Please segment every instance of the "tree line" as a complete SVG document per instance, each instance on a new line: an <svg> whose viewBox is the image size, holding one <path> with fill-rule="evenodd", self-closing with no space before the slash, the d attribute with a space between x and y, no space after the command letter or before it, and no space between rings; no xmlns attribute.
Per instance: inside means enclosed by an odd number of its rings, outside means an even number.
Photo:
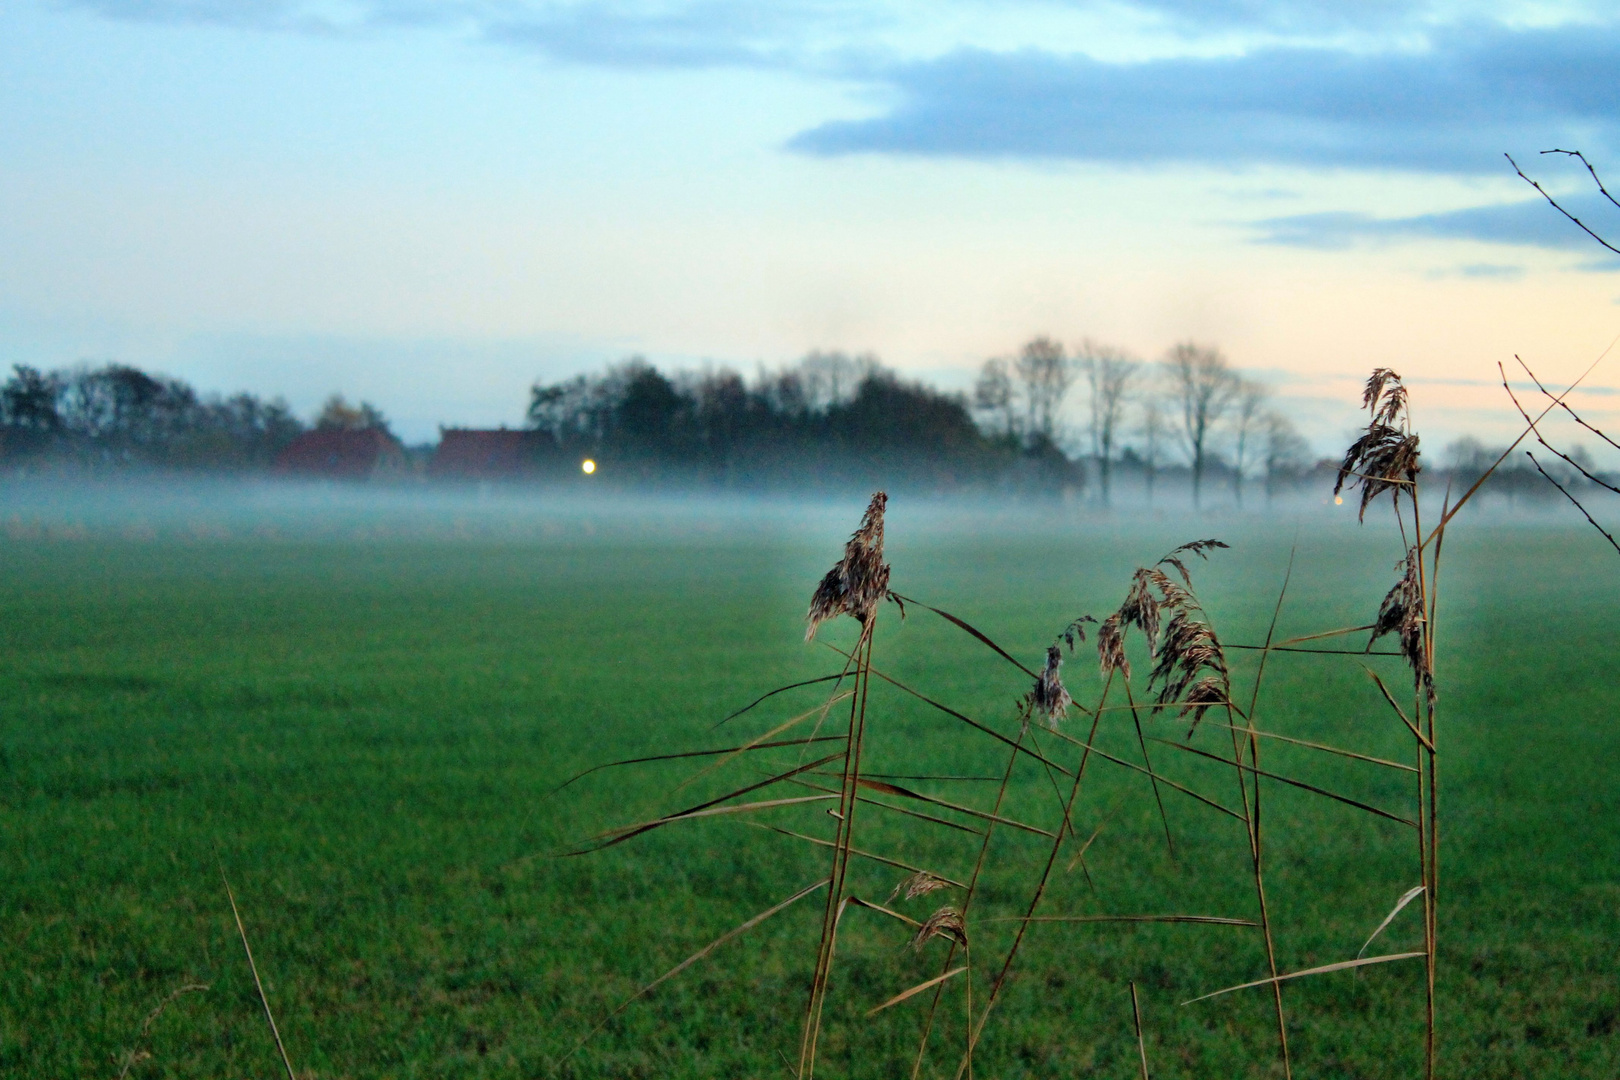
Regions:
<svg viewBox="0 0 1620 1080"><path fill-rule="evenodd" d="M605 466L607 475L705 480L725 486L826 485L908 482L939 488L992 485L1022 487L1079 486L1084 472L1046 437L1004 437L977 424L964 398L903 378L871 357L816 352L790 367L762 372L751 382L727 367L668 375L640 358L633 358L599 373L532 387L527 416L553 458L564 468L586 455Z"/></svg>
<svg viewBox="0 0 1620 1080"><path fill-rule="evenodd" d="M949 394L903 379L872 357L817 352L786 368L762 371L752 383L726 368L667 375L638 357L594 375L532 387L528 418L560 456L594 455L638 474L683 471L731 482L758 483L776 477L880 480L898 474L939 484L1087 488L1106 505L1121 471L1138 479L1150 500L1164 471L1186 472L1194 503L1202 501L1207 476L1219 473L1241 504L1246 480L1260 478L1268 495L1298 482L1313 465L1307 443L1287 417L1271 407L1267 389L1234 370L1218 350L1191 344L1177 345L1156 365L1088 340L1072 350L1044 335L1032 339L1011 355L984 361L970 394ZM1085 390L1084 420L1077 428L1064 419L1076 388Z"/></svg>
<svg viewBox="0 0 1620 1080"><path fill-rule="evenodd" d="M68 463L87 468L152 468L241 472L268 470L283 447L308 428L389 428L385 416L368 402L352 405L340 395L333 395L308 425L280 398L265 400L248 392L229 396L201 394L183 380L148 373L124 364L45 371L19 364L0 387L0 455L12 463L45 462Z"/></svg>
<svg viewBox="0 0 1620 1080"><path fill-rule="evenodd" d="M1293 423L1274 405L1265 387L1238 371L1215 348L1183 342L1153 363L1088 339L1069 349L1048 337L1035 337L1008 355L984 361L968 394L948 393L903 377L871 356L817 351L782 369L761 369L752 380L725 366L666 374L639 357L561 382L533 385L527 412L539 473L576 473L582 457L592 457L605 467L600 475L745 488L905 483L940 490L1081 490L1106 505L1122 480L1151 500L1168 475L1200 503L1213 483L1226 487L1239 505L1254 483L1269 497L1315 477L1323 468ZM268 470L291 440L310 428L391 431L378 408L334 394L307 423L279 397L203 395L183 381L118 364L50 371L18 365L0 387L0 459L11 465L50 461L92 469L152 468L246 473ZM1499 454L1466 437L1447 448L1435 464L1466 485ZM1524 467L1507 466L1491 474L1491 488L1507 498L1540 498L1546 490Z"/></svg>

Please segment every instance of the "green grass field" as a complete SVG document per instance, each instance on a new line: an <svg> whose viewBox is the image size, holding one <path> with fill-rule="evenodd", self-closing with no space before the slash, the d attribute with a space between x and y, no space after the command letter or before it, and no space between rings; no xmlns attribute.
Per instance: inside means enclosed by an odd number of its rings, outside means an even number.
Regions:
<svg viewBox="0 0 1620 1080"><path fill-rule="evenodd" d="M860 512L670 525L570 519L525 534L255 530L15 530L0 546L0 1074L115 1077L134 1047L133 1076L273 1076L280 1068L220 881L229 874L288 1050L301 1077L790 1076L820 917L819 897L799 903L632 1006L559 1067L561 1057L620 1000L721 933L825 875L825 850L727 817L683 823L586 857L554 858L572 840L717 794L804 759L798 748L737 762L672 794L701 761L606 770L548 797L572 773L615 758L733 745L817 704L820 687L785 695L713 732L716 720L773 686L837 670L838 656L801 640L805 602ZM1612 1077L1620 1073L1620 737L1613 716L1619 561L1572 523L1492 525L1462 519L1447 542L1440 648L1442 789L1441 1058L1446 1077ZM1189 997L1263 976L1264 953L1256 930L1208 925L1043 924L1035 928L977 1055L976 1076L1136 1076L1128 982L1137 982L1154 1076L1280 1076L1269 992L1254 989L1184 1007ZM1086 524L1008 511L968 527L894 503L889 534L895 589L967 617L1033 666L1069 619L1114 608L1132 568L1181 541L1216 534L1234 545L1195 570L1202 597L1228 643L1263 639L1295 526L1228 521ZM1094 762L1076 812L1082 835L1105 823L1081 870L1062 858L1044 913L1187 913L1252 917L1255 899L1240 825L1175 792L1164 795L1178 857L1171 859L1143 776ZM1292 971L1351 957L1418 872L1411 830L1279 784L1266 785L1267 874L1281 967ZM1421 1072L1422 964L1410 961L1291 982L1286 994L1297 1077L1410 1077ZM916 956L901 925L857 911L844 924L819 1070L825 1076L908 1076L926 995L868 1021L864 1010L939 971L939 944ZM1257 712L1262 728L1411 761L1410 741L1353 658L1273 657ZM877 667L1010 735L1025 677L932 614L888 608L874 647ZM1369 621L1399 550L1388 529L1308 519L1280 629L1292 635ZM895 691L873 687L867 769L898 774L1000 775L1005 748ZM975 965L990 965L1023 902L1046 840L1000 831L976 911ZM1406 774L1269 743L1267 767L1408 814L1414 793ZM970 871L978 838L865 808L860 843L956 877ZM1237 799L1230 771L1152 743L1156 767L1229 804ZM1049 827L1055 822L1051 779L1021 765L1005 812ZM961 980L944 995L927 1075L951 1075L961 1043ZM756 820L829 836L821 803L757 815ZM862 862L852 888L881 903L904 873ZM1127 714L1110 714L1098 742L1120 758L1139 759ZM1063 669L1077 700L1097 695L1095 653L1087 647ZM994 782L910 782L963 803L987 804ZM1421 947L1415 905L1371 952ZM174 988L209 985L178 999L138 1038L143 1019ZM942 901L937 895L894 905L920 919ZM1185 725L1159 718L1148 733L1176 740ZM1041 747L1071 765L1076 752L1047 735ZM1206 727L1194 743L1218 751L1226 733Z"/></svg>

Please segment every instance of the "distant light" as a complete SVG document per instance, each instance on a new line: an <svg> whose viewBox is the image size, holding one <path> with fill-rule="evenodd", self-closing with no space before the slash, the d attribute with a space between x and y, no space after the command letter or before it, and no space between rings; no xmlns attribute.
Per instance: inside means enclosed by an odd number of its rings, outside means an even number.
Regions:
<svg viewBox="0 0 1620 1080"><path fill-rule="evenodd" d="M1335 496L1334 501L1335 505L1343 505L1343 500L1342 496ZM591 471L591 467L593 463L587 462L587 472Z"/></svg>
<svg viewBox="0 0 1620 1080"><path fill-rule="evenodd" d="M588 475L593 474L596 470L597 466L595 461L591 459L585 459L582 463L581 467L583 472Z"/></svg>

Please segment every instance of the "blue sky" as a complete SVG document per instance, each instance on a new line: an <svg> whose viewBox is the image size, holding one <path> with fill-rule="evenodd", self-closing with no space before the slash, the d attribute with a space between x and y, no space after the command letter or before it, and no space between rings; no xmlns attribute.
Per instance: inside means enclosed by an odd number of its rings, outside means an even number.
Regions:
<svg viewBox="0 0 1620 1080"><path fill-rule="evenodd" d="M1620 22L1601 4L1157 2L926 3L542 2L538 0L13 0L0 18L0 362L50 366L115 358L183 376L208 389L281 393L306 410L335 389L376 401L412 439L442 423L519 423L528 386L639 352L664 366L782 364L815 347L874 351L899 369L962 387L980 361L1037 333L1111 341L1151 358L1179 339L1208 341L1274 384L1325 447L1349 424L1353 380L1375 363L1401 368L1438 434L1504 427L1494 364L1520 353L1554 379L1581 371L1620 331L1620 268L1513 175L1506 151L1598 229L1620 237L1620 212L1597 197L1579 164L1537 151L1576 146L1620 182ZM1620 380L1599 369L1594 409Z"/></svg>

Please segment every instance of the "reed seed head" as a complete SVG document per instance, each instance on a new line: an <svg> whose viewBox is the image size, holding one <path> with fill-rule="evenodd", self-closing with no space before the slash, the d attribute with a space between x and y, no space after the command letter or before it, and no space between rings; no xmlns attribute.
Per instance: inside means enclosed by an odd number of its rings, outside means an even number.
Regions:
<svg viewBox="0 0 1620 1080"><path fill-rule="evenodd" d="M1207 551L1228 546L1212 538L1181 545L1152 566L1137 569L1121 607L1101 623L1097 633L1099 660L1103 677L1118 669L1129 679L1131 672L1124 646L1125 633L1133 625L1142 632L1155 663L1148 688L1158 687L1155 709L1182 703L1179 715L1194 712L1194 728L1209 707L1229 701L1229 674L1223 649L1213 628L1203 618L1185 561L1177 557L1185 552L1207 560ZM1182 581L1175 580L1162 567L1174 569Z"/></svg>
<svg viewBox="0 0 1620 1080"><path fill-rule="evenodd" d="M1179 607L1173 610L1149 685L1158 684L1157 705L1162 707L1182 700L1202 674L1204 683L1212 680L1219 693L1213 699L1207 686L1201 692L1205 705L1227 701L1229 676L1223 650L1213 628L1207 623L1192 617L1187 608Z"/></svg>
<svg viewBox="0 0 1620 1080"><path fill-rule="evenodd" d="M1368 645L1368 649L1382 637L1392 633L1397 634L1401 653L1413 671L1417 686L1433 701L1435 694L1432 672L1429 667L1425 642L1426 626L1420 576L1420 554L1415 544L1395 567L1402 574L1381 602Z"/></svg>
<svg viewBox="0 0 1620 1080"><path fill-rule="evenodd" d="M1105 679L1115 670L1122 671L1126 679L1131 678L1131 669L1124 647L1122 618L1118 611L1107 617L1099 626L1097 633L1097 647L1101 674Z"/></svg>
<svg viewBox="0 0 1620 1080"><path fill-rule="evenodd" d="M1370 417L1367 429L1348 449L1339 469L1334 489L1335 497L1347 486L1362 488L1358 519L1363 520L1367 508L1376 496L1387 490L1399 491L1402 486L1412 488L1421 469L1418 436L1410 431L1406 391L1398 374L1387 368L1376 368L1364 388L1363 403Z"/></svg>
<svg viewBox="0 0 1620 1080"><path fill-rule="evenodd" d="M1036 679L1027 700L1031 708L1043 715L1049 728L1055 729L1059 721L1065 717L1067 710L1072 703L1072 698L1063 685L1059 671L1062 660L1061 648L1054 644L1048 648L1046 664Z"/></svg>
<svg viewBox="0 0 1620 1080"><path fill-rule="evenodd" d="M1092 615L1084 615L1071 622L1058 637L1065 642L1071 653L1075 650L1077 643L1084 643L1086 639L1085 623L1096 624L1097 620Z"/></svg>
<svg viewBox="0 0 1620 1080"><path fill-rule="evenodd" d="M812 640L821 623L840 614L849 614L865 625L888 594L890 567L883 560L883 520L887 499L886 492L879 491L873 495L858 528L846 544L843 557L824 577L815 591L807 615L806 641Z"/></svg>
<svg viewBox="0 0 1620 1080"><path fill-rule="evenodd" d="M1390 368L1378 367L1373 370L1364 388L1363 407L1368 409L1374 422L1393 426L1406 411L1408 395L1400 376Z"/></svg>
<svg viewBox="0 0 1620 1080"><path fill-rule="evenodd" d="M888 898L891 902L903 894L905 900L911 900L937 890L949 888L949 883L924 870L919 870L896 885Z"/></svg>
<svg viewBox="0 0 1620 1080"><path fill-rule="evenodd" d="M1177 718L1184 717L1190 712L1194 715L1186 736L1190 738L1207 710L1212 707L1229 704L1229 687L1224 677L1215 675L1206 676L1192 686L1183 699Z"/></svg>
<svg viewBox="0 0 1620 1080"><path fill-rule="evenodd" d="M956 909L949 906L942 906L923 922L912 939L911 947L919 952L930 939L937 937L943 937L964 948L969 945L963 915Z"/></svg>

